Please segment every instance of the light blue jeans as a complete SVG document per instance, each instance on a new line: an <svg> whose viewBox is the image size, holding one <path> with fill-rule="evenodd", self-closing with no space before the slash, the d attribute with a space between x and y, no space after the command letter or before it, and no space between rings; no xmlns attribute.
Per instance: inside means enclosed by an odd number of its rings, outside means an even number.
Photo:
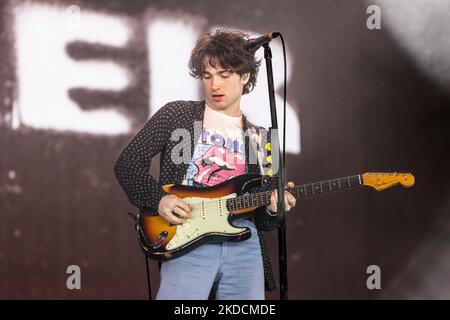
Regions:
<svg viewBox="0 0 450 320"><path fill-rule="evenodd" d="M233 299L238 300L242 299L251 300L264 300L264 275L262 259L258 235L254 223L248 220L239 220L233 224L238 226L251 228L252 236L247 240L239 242L225 242L218 244L205 244L180 257L163 263L160 271L161 281L156 300L207 300L214 282L217 282L216 299L221 300Z"/></svg>

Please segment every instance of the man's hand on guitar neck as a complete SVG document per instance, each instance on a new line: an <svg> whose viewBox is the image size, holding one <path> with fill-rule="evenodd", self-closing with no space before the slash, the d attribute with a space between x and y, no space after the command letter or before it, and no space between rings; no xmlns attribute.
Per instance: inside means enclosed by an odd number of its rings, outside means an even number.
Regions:
<svg viewBox="0 0 450 320"><path fill-rule="evenodd" d="M278 194L277 190L274 190L271 195L270 202L271 203L267 206L267 210L271 213L274 214L277 212L277 208ZM285 210L286 212L290 211L290 209L296 205L296 201L295 197L291 195L288 191L285 191ZM286 189L290 189L294 187L296 185L292 182L288 182L286 186Z"/></svg>
<svg viewBox="0 0 450 320"><path fill-rule="evenodd" d="M191 218L191 208L180 198L175 195L165 195L159 202L158 210L158 214L170 223L174 225L182 224L189 218Z"/></svg>

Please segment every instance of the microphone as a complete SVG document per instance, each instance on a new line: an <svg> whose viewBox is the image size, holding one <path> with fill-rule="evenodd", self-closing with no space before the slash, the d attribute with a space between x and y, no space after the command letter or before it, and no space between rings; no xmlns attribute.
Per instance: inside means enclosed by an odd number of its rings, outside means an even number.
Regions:
<svg viewBox="0 0 450 320"><path fill-rule="evenodd" d="M253 39L249 39L246 44L245 48L252 53L256 52L260 47L268 43L273 39L279 36L281 34L278 32L271 32L263 36Z"/></svg>

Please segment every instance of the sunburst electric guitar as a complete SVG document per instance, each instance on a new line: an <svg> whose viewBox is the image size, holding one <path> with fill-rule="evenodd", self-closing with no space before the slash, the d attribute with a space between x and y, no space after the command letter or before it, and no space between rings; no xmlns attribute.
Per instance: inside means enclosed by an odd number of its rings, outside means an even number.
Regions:
<svg viewBox="0 0 450 320"><path fill-rule="evenodd" d="M233 220L245 217L252 213L256 208L268 205L270 200L271 191L248 194L249 190L255 187L261 186L263 179L261 175L250 174L239 176L214 186L203 188L170 184L163 187L166 192L182 198L191 208L192 217L182 224L178 225L169 224L165 219L158 215L139 214L136 225L140 242L147 256L157 260L169 260L182 255L205 243L214 243L226 241L240 241L248 239L251 235L249 228L232 226ZM300 198L328 192L336 191L358 186L369 186L378 191L400 184L406 187L411 187L414 183L414 176L410 173L367 173L363 174L296 186L288 191L296 198Z"/></svg>

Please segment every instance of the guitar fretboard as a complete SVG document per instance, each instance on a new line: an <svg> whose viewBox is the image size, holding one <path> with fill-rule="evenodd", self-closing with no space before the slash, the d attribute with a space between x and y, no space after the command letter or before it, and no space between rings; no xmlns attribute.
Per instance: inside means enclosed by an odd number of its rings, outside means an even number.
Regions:
<svg viewBox="0 0 450 320"><path fill-rule="evenodd" d="M342 190L361 185L362 181L360 175L346 177L329 180L306 184L296 186L293 188L288 190L295 198L299 198L316 195L323 193ZM234 211L254 207L267 206L270 202L271 190L266 192L262 192L240 196L227 200L227 207L230 211Z"/></svg>

